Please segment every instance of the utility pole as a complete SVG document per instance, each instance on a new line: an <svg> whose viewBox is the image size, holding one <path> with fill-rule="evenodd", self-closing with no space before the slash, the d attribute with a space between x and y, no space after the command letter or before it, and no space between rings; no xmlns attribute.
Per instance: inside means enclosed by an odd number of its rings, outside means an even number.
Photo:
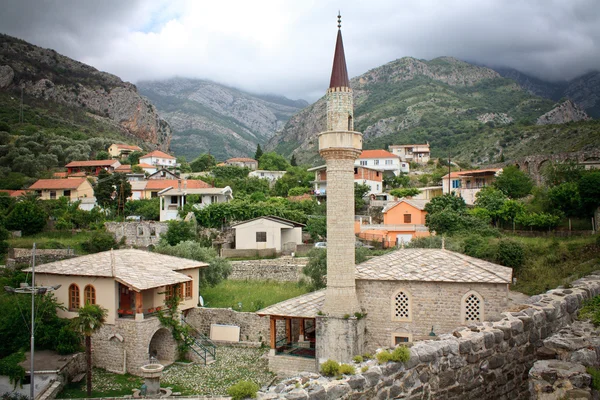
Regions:
<svg viewBox="0 0 600 400"><path fill-rule="evenodd" d="M448 154L448 194L452 193L451 192L451 164L450 151Z"/></svg>

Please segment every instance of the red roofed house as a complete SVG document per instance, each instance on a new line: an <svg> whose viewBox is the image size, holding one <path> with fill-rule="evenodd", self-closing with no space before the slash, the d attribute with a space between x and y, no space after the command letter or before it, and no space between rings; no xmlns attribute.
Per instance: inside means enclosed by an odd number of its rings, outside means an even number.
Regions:
<svg viewBox="0 0 600 400"><path fill-rule="evenodd" d="M112 174L121 164L118 160L88 160L86 161L72 161L66 165L68 175L71 175L75 173L82 172L96 176L100 173L103 169Z"/></svg>
<svg viewBox="0 0 600 400"><path fill-rule="evenodd" d="M116 158L120 157L125 158L135 151L141 152L143 150L139 147L134 145L120 144L114 144L111 145L108 149L108 153L109 153L111 157Z"/></svg>
<svg viewBox="0 0 600 400"><path fill-rule="evenodd" d="M251 158L231 158L225 161L226 166L227 165L231 165L250 168L252 171L257 170L258 166L258 161Z"/></svg>
<svg viewBox="0 0 600 400"><path fill-rule="evenodd" d="M155 150L139 158L139 164L147 164L155 167L155 170L148 173L153 173L162 167L167 168L175 168L179 166L176 162L176 158L170 155L159 150Z"/></svg>
<svg viewBox="0 0 600 400"><path fill-rule="evenodd" d="M158 193L166 189L170 188L174 188L183 187L191 189L196 189L211 188L212 186L204 181L198 180L188 180L166 179L162 179L156 180L148 180L144 189L144 191L141 197L143 199L148 199L158 197Z"/></svg>
<svg viewBox="0 0 600 400"><path fill-rule="evenodd" d="M61 197L67 197L72 201L79 200L85 198L90 198L94 197L94 193L93 188L87 178L72 178L70 179L40 179L30 186L28 190L35 190L42 200L57 199Z"/></svg>
<svg viewBox="0 0 600 400"><path fill-rule="evenodd" d="M463 198L468 205L473 205L475 201L477 193L483 188L490 185L494 182L497 175L503 170L499 168L493 168L491 169L472 170L452 172L450 174L446 174L442 179L443 194L452 192Z"/></svg>
<svg viewBox="0 0 600 400"><path fill-rule="evenodd" d="M24 190L0 190L0 193L7 193L9 197L18 197L23 195L27 192Z"/></svg>
<svg viewBox="0 0 600 400"><path fill-rule="evenodd" d="M380 194L383 190L383 169L379 168L375 168L356 166L354 169L354 182L358 184L364 184L370 186L370 190L368 194ZM310 172L315 171L315 180L310 183L314 183L314 194L317 196L326 196L327 190L327 176L326 165L315 167L306 170Z"/></svg>
<svg viewBox="0 0 600 400"><path fill-rule="evenodd" d="M355 166L361 166L380 169L389 174L390 172L397 176L402 172L407 174L409 171L409 162L402 162L399 157L385 150L377 149L379 150L363 150L360 156L355 162Z"/></svg>

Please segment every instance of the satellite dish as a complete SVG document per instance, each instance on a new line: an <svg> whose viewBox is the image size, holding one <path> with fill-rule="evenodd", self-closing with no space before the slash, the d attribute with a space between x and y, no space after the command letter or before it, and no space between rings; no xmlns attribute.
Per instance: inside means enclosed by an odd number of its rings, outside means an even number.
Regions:
<svg viewBox="0 0 600 400"><path fill-rule="evenodd" d="M202 296L199 296L199 303L201 307L204 307L204 301Z"/></svg>

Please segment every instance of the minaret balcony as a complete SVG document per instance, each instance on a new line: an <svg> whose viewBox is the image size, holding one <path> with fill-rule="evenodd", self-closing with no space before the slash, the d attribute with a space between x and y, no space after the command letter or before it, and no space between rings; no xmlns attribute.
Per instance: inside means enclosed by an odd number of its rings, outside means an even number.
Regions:
<svg viewBox="0 0 600 400"><path fill-rule="evenodd" d="M331 149L341 149L356 150L360 153L362 149L362 133L354 131L327 131L321 132L318 136L319 140L319 150L321 151Z"/></svg>

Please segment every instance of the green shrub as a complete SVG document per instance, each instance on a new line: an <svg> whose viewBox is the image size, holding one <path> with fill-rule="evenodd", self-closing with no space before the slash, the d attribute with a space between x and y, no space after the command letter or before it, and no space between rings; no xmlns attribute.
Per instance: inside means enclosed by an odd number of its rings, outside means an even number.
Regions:
<svg viewBox="0 0 600 400"><path fill-rule="evenodd" d="M379 364L383 364L392 360L392 355L389 351L385 350L376 354L376 358Z"/></svg>
<svg viewBox="0 0 600 400"><path fill-rule="evenodd" d="M340 365L337 361L329 359L328 360L324 362L321 366L321 373L326 376L335 376L339 374L340 370Z"/></svg>
<svg viewBox="0 0 600 400"><path fill-rule="evenodd" d="M363 356L358 355L353 357L353 362L358 363L362 363L364 359L363 360Z"/></svg>
<svg viewBox="0 0 600 400"><path fill-rule="evenodd" d="M109 250L113 248L117 248L117 244L112 234L101 230L93 231L88 241L82 243L81 245L84 250L89 253L95 253Z"/></svg>
<svg viewBox="0 0 600 400"><path fill-rule="evenodd" d="M82 336L79 332L73 329L68 325L61 328L58 334L56 347L56 351L61 355L68 354L72 354L81 351Z"/></svg>
<svg viewBox="0 0 600 400"><path fill-rule="evenodd" d="M498 243L495 259L501 264L515 269L520 268L523 264L525 256L525 252L523 246L519 243L510 239L503 239Z"/></svg>
<svg viewBox="0 0 600 400"><path fill-rule="evenodd" d="M339 373L345 375L354 375L356 371L355 372L355 367L349 364L341 364L339 367Z"/></svg>
<svg viewBox="0 0 600 400"><path fill-rule="evenodd" d="M596 391L600 390L600 369L593 367L586 367L586 372L591 375L592 381L591 383L592 389L596 390Z"/></svg>
<svg viewBox="0 0 600 400"><path fill-rule="evenodd" d="M579 312L579 319L589 319L596 326L600 326L600 296L597 296L585 302L583 306Z"/></svg>
<svg viewBox="0 0 600 400"><path fill-rule="evenodd" d="M241 400L247 398L255 398L258 391L259 387L256 383L249 381L241 380L227 389L227 394L232 397L232 400Z"/></svg>
<svg viewBox="0 0 600 400"><path fill-rule="evenodd" d="M397 362L405 362L409 360L410 358L410 353L409 349L405 346L398 346L392 351L391 356L392 356L391 360Z"/></svg>
<svg viewBox="0 0 600 400"><path fill-rule="evenodd" d="M23 352L18 352L10 355L0 360L0 375L8 376L11 383L13 383L15 388L22 381L25 376L25 369L18 364L25 360L25 356Z"/></svg>
<svg viewBox="0 0 600 400"><path fill-rule="evenodd" d="M361 356L366 360L368 360L373 358L373 355L370 353L365 353Z"/></svg>
<svg viewBox="0 0 600 400"><path fill-rule="evenodd" d="M366 372L369 368L370 367L366 365L361 368L361 373L362 373Z"/></svg>

